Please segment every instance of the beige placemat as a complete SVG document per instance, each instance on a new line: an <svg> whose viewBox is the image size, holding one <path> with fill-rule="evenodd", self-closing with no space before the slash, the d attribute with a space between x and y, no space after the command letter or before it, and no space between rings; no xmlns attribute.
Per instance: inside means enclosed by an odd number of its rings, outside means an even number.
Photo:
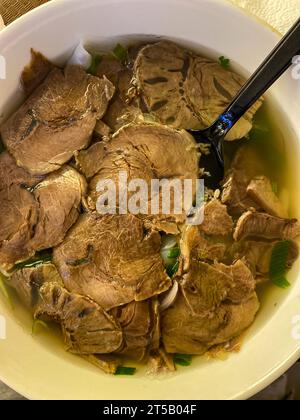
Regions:
<svg viewBox="0 0 300 420"><path fill-rule="evenodd" d="M266 22L275 29L282 34L286 33L287 31L300 16L300 0L228 0L230 1Z"/></svg>
<svg viewBox="0 0 300 420"><path fill-rule="evenodd" d="M0 0L0 16L1 14L6 25L10 23L17 18L21 16L32 9L42 4L47 2L49 0Z"/></svg>

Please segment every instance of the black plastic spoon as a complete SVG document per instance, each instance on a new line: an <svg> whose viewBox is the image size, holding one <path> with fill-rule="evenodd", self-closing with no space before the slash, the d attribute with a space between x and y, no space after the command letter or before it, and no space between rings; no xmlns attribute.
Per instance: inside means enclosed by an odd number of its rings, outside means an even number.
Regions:
<svg viewBox="0 0 300 420"><path fill-rule="evenodd" d="M218 188L224 176L223 140L227 134L239 120L249 109L292 64L292 59L300 53L300 18L286 35L282 39L275 48L245 84L235 98L227 108L213 124L208 128L204 130L191 130L190 132L198 143L207 143L212 145L212 152L207 157L203 155L203 166L213 175L207 179L206 185L211 188Z"/></svg>

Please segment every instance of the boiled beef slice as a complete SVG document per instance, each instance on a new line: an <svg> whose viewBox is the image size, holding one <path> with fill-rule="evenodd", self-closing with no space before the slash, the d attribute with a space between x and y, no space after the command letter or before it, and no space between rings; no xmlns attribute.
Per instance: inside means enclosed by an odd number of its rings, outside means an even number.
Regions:
<svg viewBox="0 0 300 420"><path fill-rule="evenodd" d="M248 300L237 305L233 304L223 303L211 314L207 316L199 315L196 311L192 312L183 296L179 295L175 303L167 310L162 315L162 338L164 346L167 352L171 353L194 354L203 354L214 345L221 344L225 344L230 340L237 337L253 323L256 314L259 308L259 304L255 292Z"/></svg>
<svg viewBox="0 0 300 420"><path fill-rule="evenodd" d="M232 233L233 225L233 221L231 217L227 211L227 207L218 200L214 199L204 205L204 218L203 222L200 226L200 230L204 232L205 234L209 235L224 236L228 235Z"/></svg>
<svg viewBox="0 0 300 420"><path fill-rule="evenodd" d="M54 250L54 261L63 279L66 288L70 291L88 296L107 310L135 301L141 301L161 293L171 287L171 282L166 273L160 255L160 249L161 239L159 233L144 231L142 220L132 215L110 215L102 216L95 214L86 214L81 216L78 222L69 232L62 244Z"/></svg>
<svg viewBox="0 0 300 420"><path fill-rule="evenodd" d="M69 167L64 167L57 172L50 175L36 186L31 188L19 185L20 179L18 173L15 183L0 190L0 195L2 203L2 210L0 216L0 266L6 271L10 270L16 263L30 259L37 251L50 248L60 243L69 229L76 221L80 212L81 201L86 189L85 180L73 169Z"/></svg>
<svg viewBox="0 0 300 420"><path fill-rule="evenodd" d="M36 201L39 203L39 219L35 229L34 236L30 242L29 246L35 250L39 250L51 248L61 243L70 227L76 222L80 214L82 197L85 195L86 187L86 183L84 179L77 171L70 167L66 166L58 171L50 175L36 187L33 193Z"/></svg>
<svg viewBox="0 0 300 420"><path fill-rule="evenodd" d="M35 312L35 318L54 321L61 324L64 336L66 347L68 351L79 354L104 354L113 352L117 350L121 347L123 340L122 330L115 320L98 305L87 298L78 294L70 293L60 285L52 283L46 283L39 289L40 301Z"/></svg>
<svg viewBox="0 0 300 420"><path fill-rule="evenodd" d="M296 239L300 234L300 225L296 219L285 219L269 215L270 214L251 211L247 211L238 220L234 233L234 238L236 242L246 238L253 237L257 237L270 240L283 239Z"/></svg>
<svg viewBox="0 0 300 420"><path fill-rule="evenodd" d="M182 293L188 304L191 311L196 313L200 316L209 316L225 301L238 304L249 299L255 290L256 283L251 271L242 260L238 260L234 264L229 266L221 263L217 263L210 265L193 259L190 267L188 273L184 275L181 284Z"/></svg>
<svg viewBox="0 0 300 420"><path fill-rule="evenodd" d="M16 185L12 185L11 187L0 190L1 209L0 216L0 265L3 270L7 271L11 269L14 264L29 258L34 255L34 250L30 249L28 245L34 234L35 229L39 216L39 206L31 192Z"/></svg>
<svg viewBox="0 0 300 420"><path fill-rule="evenodd" d="M194 129L204 129L211 125L225 109L243 85L245 80L232 71L223 69L220 64L197 55L169 41L160 41L146 46L140 50L135 61L133 82L136 87L142 102L146 107L148 112L156 118L158 122L170 125L175 128ZM226 140L235 140L246 136L252 128L252 117L262 103L258 101L229 133Z"/></svg>
<svg viewBox="0 0 300 420"><path fill-rule="evenodd" d="M33 267L25 267L14 272L7 280L9 286L15 289L20 299L28 308L33 309L38 305L40 297L39 294L40 288L46 283L54 283L62 286L62 281L55 266L50 263L43 264Z"/></svg>
<svg viewBox="0 0 300 420"><path fill-rule="evenodd" d="M72 157L75 151L83 149L88 145L97 121L103 117L109 102L114 93L114 87L106 78L100 79L86 73L81 67L73 66L67 66L65 70L53 69L45 80L32 94L19 109L1 128L2 139L8 150L15 158L18 165L35 175L43 175L57 170Z"/></svg>
<svg viewBox="0 0 300 420"><path fill-rule="evenodd" d="M103 142L96 142L87 149L75 153L76 163L79 170L83 173L86 178L91 178L97 174L101 169L101 167L105 152L105 146Z"/></svg>
<svg viewBox="0 0 300 420"><path fill-rule="evenodd" d="M39 176L34 176L30 174L22 168L17 166L15 159L6 151L0 154L0 190L11 187L12 185L16 185L21 187L30 189L36 186L39 182L43 180L43 177Z"/></svg>
<svg viewBox="0 0 300 420"><path fill-rule="evenodd" d="M279 199L273 190L272 185L269 179L265 176L261 176L253 179L249 184L247 188L247 195L259 205L259 207L271 215L283 218L287 217L287 213L284 207Z"/></svg>
<svg viewBox="0 0 300 420"><path fill-rule="evenodd" d="M134 360L142 360L148 353L152 342L156 319L155 306L154 302L151 299L139 302L132 302L122 307L114 309L112 313L119 323L122 329L124 337L124 347L117 352Z"/></svg>
<svg viewBox="0 0 300 420"><path fill-rule="evenodd" d="M262 241L246 240L238 244L238 248L235 254L235 258L244 258L247 264L253 273L256 278L257 283L258 282L269 279L269 275L271 258L274 248L280 241L276 241L272 242L268 241ZM299 251L297 243L291 240L287 259L286 264L286 270L289 270L297 259L299 255Z"/></svg>
<svg viewBox="0 0 300 420"><path fill-rule="evenodd" d="M89 205L91 209L95 208L99 194L97 190L98 183L107 179L114 180L119 188L119 171L125 172L129 184L130 180L142 179L146 184L147 189L150 193L152 180L179 182L181 188L185 179L191 180L193 190L190 199L190 207L192 205L198 171L199 154L194 139L185 132L176 130L157 124L145 124L127 125L117 132L106 146L106 152L98 174L91 181L89 187ZM152 205L153 201L147 201L141 208L141 216L152 226L159 230L164 230L170 233L178 232L176 223L183 223L186 219L186 213L180 209L180 213L175 214L174 195L171 187L170 202L170 209L163 211L160 196L163 187L150 196L161 203L153 212ZM134 193L128 192L129 199Z"/></svg>
<svg viewBox="0 0 300 420"><path fill-rule="evenodd" d="M21 76L21 82L26 95L29 95L43 82L50 72L55 66L42 54L38 52L31 48L31 60L29 64L24 69Z"/></svg>
<svg viewBox="0 0 300 420"><path fill-rule="evenodd" d="M229 168L226 172L223 184L221 202L226 204L231 215L238 217L245 211L252 207L253 208L259 209L259 204L252 199L247 192L247 188L252 179L260 175L263 175L265 170L263 160L257 151L250 147L250 145L245 145L240 148L235 155L233 160L230 164Z"/></svg>

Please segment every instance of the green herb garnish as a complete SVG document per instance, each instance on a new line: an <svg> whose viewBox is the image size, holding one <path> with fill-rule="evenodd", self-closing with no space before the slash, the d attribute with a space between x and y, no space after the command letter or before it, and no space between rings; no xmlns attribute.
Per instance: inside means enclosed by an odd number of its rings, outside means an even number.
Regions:
<svg viewBox="0 0 300 420"><path fill-rule="evenodd" d="M93 56L92 54L92 62L88 70L87 71L89 74L96 75L98 67L102 60L102 56L98 54L94 54Z"/></svg>
<svg viewBox="0 0 300 420"><path fill-rule="evenodd" d="M220 57L219 58L219 62L222 67L227 70L230 68L230 59L227 58L223 56L222 56Z"/></svg>
<svg viewBox="0 0 300 420"><path fill-rule="evenodd" d="M272 252L269 270L269 277L272 282L277 286L283 289L287 289L290 285L286 278L287 265L287 261L290 247L291 243L290 241L282 241L277 243L276 243L274 247Z"/></svg>
<svg viewBox="0 0 300 420"><path fill-rule="evenodd" d="M44 329L49 329L48 325L44 322L38 319L34 319L33 321L32 328L32 335L33 335L37 334L39 326L40 327Z"/></svg>
<svg viewBox="0 0 300 420"><path fill-rule="evenodd" d="M15 265L13 270L20 270L24 268L32 268L52 261L52 251L48 250L46 250L38 253L32 258L28 260Z"/></svg>
<svg viewBox="0 0 300 420"><path fill-rule="evenodd" d="M129 59L128 50L123 46L122 46L119 42L114 49L112 53L115 58L123 64L125 65L128 63Z"/></svg>
<svg viewBox="0 0 300 420"><path fill-rule="evenodd" d="M180 254L180 250L179 247L177 247L170 249L168 252L167 257L170 258L178 258Z"/></svg>
<svg viewBox="0 0 300 420"><path fill-rule="evenodd" d="M173 360L175 364L182 366L190 366L192 362L192 355L184 354L174 354L173 356Z"/></svg>
<svg viewBox="0 0 300 420"><path fill-rule="evenodd" d="M127 367L119 366L116 371L115 374L116 375L124 375L131 376L135 374L136 372L136 368L132 367Z"/></svg>
<svg viewBox="0 0 300 420"><path fill-rule="evenodd" d="M173 277L177 272L179 268L179 261L176 261L175 264L169 265L168 265L166 270L169 277Z"/></svg>

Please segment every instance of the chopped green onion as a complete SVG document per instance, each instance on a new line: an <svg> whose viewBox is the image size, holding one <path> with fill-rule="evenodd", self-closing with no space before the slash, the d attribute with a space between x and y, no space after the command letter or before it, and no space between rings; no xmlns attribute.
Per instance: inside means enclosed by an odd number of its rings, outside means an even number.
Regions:
<svg viewBox="0 0 300 420"><path fill-rule="evenodd" d="M94 54L93 56L92 54L92 62L88 70L87 71L89 74L96 75L98 67L102 60L102 56L98 54Z"/></svg>
<svg viewBox="0 0 300 420"><path fill-rule="evenodd" d="M283 289L287 289L291 285L287 280L285 275L287 270L287 261L291 242L287 240L288 241L283 241L279 242L274 246L271 257L269 271L269 277L272 282L277 286Z"/></svg>
<svg viewBox="0 0 300 420"><path fill-rule="evenodd" d="M113 52L114 57L118 60L124 65L128 63L129 59L128 50L123 46L119 43L118 43L114 49Z"/></svg>
<svg viewBox="0 0 300 420"><path fill-rule="evenodd" d="M287 280L285 277L276 277L276 278L272 280L274 284L278 287L282 289L288 289L291 285Z"/></svg>
<svg viewBox="0 0 300 420"><path fill-rule="evenodd" d="M44 322L38 319L34 319L32 326L32 335L33 335L37 334L38 330L38 327L42 327L44 329L49 329L48 325Z"/></svg>
<svg viewBox="0 0 300 420"><path fill-rule="evenodd" d="M219 57L219 62L222 67L227 70L230 68L230 59L223 57L225 56L220 56L222 57Z"/></svg>
<svg viewBox="0 0 300 420"><path fill-rule="evenodd" d="M176 261L175 264L167 266L167 273L169 277L173 277L177 272L179 268L179 261Z"/></svg>
<svg viewBox="0 0 300 420"><path fill-rule="evenodd" d="M136 368L131 367L127 367L119 366L116 371L115 374L116 375L124 375L131 376L135 374L136 372Z"/></svg>
<svg viewBox="0 0 300 420"><path fill-rule="evenodd" d="M52 261L52 252L48 250L46 250L36 254L34 257L29 260L25 261L14 266L14 270L20 270L24 268L32 268Z"/></svg>
<svg viewBox="0 0 300 420"><path fill-rule="evenodd" d="M8 291L4 280L5 278L1 272L0 274L0 290L7 301L12 310L13 308L14 310L14 306L9 293Z"/></svg>
<svg viewBox="0 0 300 420"><path fill-rule="evenodd" d="M170 258L175 258L179 257L180 253L180 250L177 246L176 248L170 249L168 252L167 257Z"/></svg>
<svg viewBox="0 0 300 420"><path fill-rule="evenodd" d="M184 354L174 354L173 359L174 363L181 366L190 366L192 362L192 355Z"/></svg>

